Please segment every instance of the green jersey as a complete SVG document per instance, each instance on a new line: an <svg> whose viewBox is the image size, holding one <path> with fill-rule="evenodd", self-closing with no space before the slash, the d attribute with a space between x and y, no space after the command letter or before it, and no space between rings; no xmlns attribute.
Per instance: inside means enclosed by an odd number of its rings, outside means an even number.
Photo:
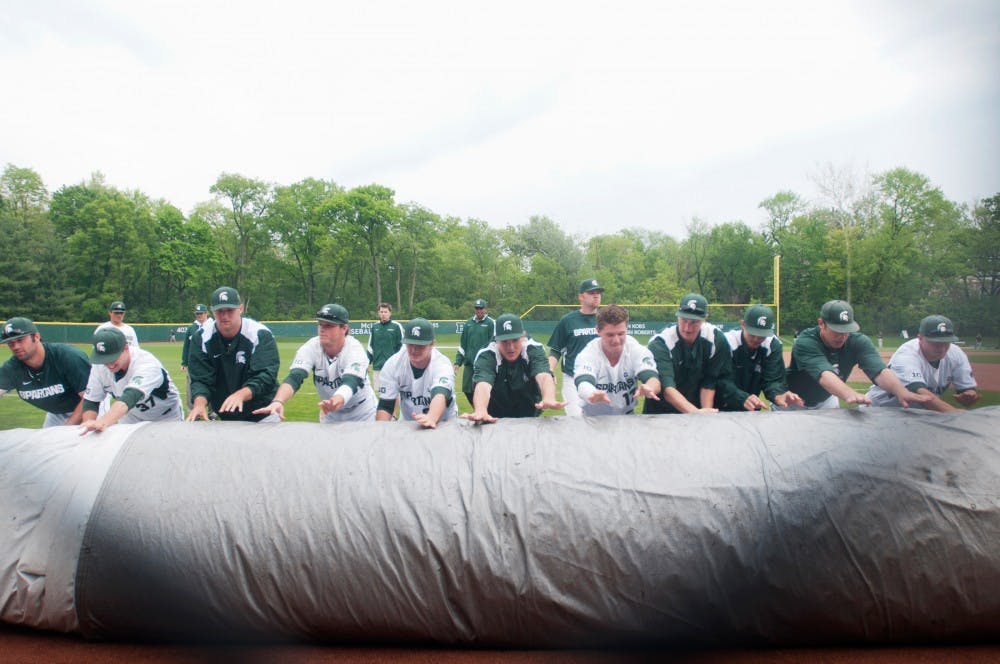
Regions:
<svg viewBox="0 0 1000 664"><path fill-rule="evenodd" d="M542 344L529 338L525 340L524 348L515 362L507 362L501 355L496 342L492 342L479 352L475 359L473 382L486 382L493 386L487 411L491 416L500 418L507 417L517 418L538 416L542 413L535 408L535 404L541 401L541 391L536 378L539 374L550 373L546 352Z"/></svg>
<svg viewBox="0 0 1000 664"><path fill-rule="evenodd" d="M561 366L564 377L574 375L574 366L576 357L591 340L597 337L596 320L596 314L585 314L578 310L563 316L557 324L548 342L551 357L561 358Z"/></svg>
<svg viewBox="0 0 1000 664"><path fill-rule="evenodd" d="M209 320L194 336L189 354L192 397L204 396L222 420L242 420L259 421L268 415L253 415L251 411L268 406L277 391L277 374L279 366L279 357L276 343L269 329L255 320L243 317L240 331L231 339L224 339L216 328L214 320ZM243 404L242 412L218 413L219 408L229 395L244 387L249 388L254 396Z"/></svg>
<svg viewBox="0 0 1000 664"><path fill-rule="evenodd" d="M402 326L398 321L390 320L385 323L378 321L372 325L368 344L366 349L370 364L374 370L380 371L388 358L395 354L402 346L403 331Z"/></svg>
<svg viewBox="0 0 1000 664"><path fill-rule="evenodd" d="M704 322L693 344L689 345L679 336L676 325L669 326L653 337L647 345L653 355L662 389L674 387L692 404L701 408L700 389L718 389L721 382L727 380L731 371L731 352L723 332L713 325ZM649 414L680 412L661 396L661 401L646 400L643 412Z"/></svg>
<svg viewBox="0 0 1000 664"><path fill-rule="evenodd" d="M794 342L787 377L789 388L801 396L807 406L814 406L827 399L832 395L819 384L819 378L824 371L831 371L846 382L854 367L859 365L872 382L886 367L874 345L869 338L858 332L851 333L841 349L831 349L824 344L820 336L820 327L816 326L802 331Z"/></svg>
<svg viewBox="0 0 1000 664"><path fill-rule="evenodd" d="M491 343L494 335L495 320L488 315L484 315L482 319L478 320L473 316L466 321L463 327L460 339L460 344L455 361L455 365L466 367L463 373L461 392L468 394L472 393L474 381L474 363L478 352Z"/></svg>
<svg viewBox="0 0 1000 664"><path fill-rule="evenodd" d="M181 366L185 368L188 364L188 357L191 346L191 341L197 331L201 328L201 324L196 320L187 327L181 353Z"/></svg>
<svg viewBox="0 0 1000 664"><path fill-rule="evenodd" d="M59 414L72 413L81 401L81 393L85 392L89 378L91 366L86 354L82 350L66 344L41 342L45 355L42 366L36 370L31 368L13 356L0 367L0 390L17 392L21 399L44 411Z"/></svg>
<svg viewBox="0 0 1000 664"><path fill-rule="evenodd" d="M766 398L773 402L775 396L788 391L781 339L776 336L767 337L756 350L751 351L746 344L742 328L724 333L732 353L732 373L720 383L714 405L721 410L732 411L744 411L743 404L750 395L759 395L762 390Z"/></svg>

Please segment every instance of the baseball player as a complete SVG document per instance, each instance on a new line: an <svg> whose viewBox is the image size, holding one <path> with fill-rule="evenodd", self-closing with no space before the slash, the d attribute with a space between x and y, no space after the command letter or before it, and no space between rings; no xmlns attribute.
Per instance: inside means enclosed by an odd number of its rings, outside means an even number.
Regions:
<svg viewBox="0 0 1000 664"><path fill-rule="evenodd" d="M890 359L889 367L909 391L931 397L919 406L941 412L957 411L961 410L942 400L941 395L952 385L955 389L955 400L964 406L970 406L980 398L967 355L959 347L951 345L958 340L951 320L942 315L930 315L921 321L917 338L906 342L899 347ZM873 406L899 406L898 399L878 385L873 385L866 394Z"/></svg>
<svg viewBox="0 0 1000 664"><path fill-rule="evenodd" d="M635 410L639 397L658 401L661 386L652 353L626 332L629 316L626 309L617 305L609 305L598 312L596 326L598 337L588 343L576 357L573 371L582 414L589 416L621 415L632 414Z"/></svg>
<svg viewBox="0 0 1000 664"><path fill-rule="evenodd" d="M580 304L580 309L563 316L557 324L548 342L550 370L554 373L557 364L561 357L562 385L561 396L566 405L565 411L567 415L578 416L582 414L574 380L574 364L577 354L592 340L597 337L596 316L604 290L595 279L587 279L580 282L578 297Z"/></svg>
<svg viewBox="0 0 1000 664"><path fill-rule="evenodd" d="M188 359L188 355L190 351L191 341L197 331L200 330L208 318L208 308L203 303L195 304L194 311L195 320L187 328L181 354L181 371L186 373L186 387L187 403L189 410L193 402L193 398L190 387L190 376L187 372Z"/></svg>
<svg viewBox="0 0 1000 664"><path fill-rule="evenodd" d="M36 326L30 319L15 316L4 323L0 336L13 355L0 368L0 396L15 389L22 400L46 412L43 427L78 424L81 420L82 400L90 372L90 364L85 353L76 347L65 344L42 342Z"/></svg>
<svg viewBox="0 0 1000 664"><path fill-rule="evenodd" d="M117 422L132 423L148 421L184 421L180 394L163 365L153 354L130 345L121 331L113 327L97 331L93 336L90 358L92 365L83 403L81 436L93 431L100 432ZM98 417L99 404L110 395L115 399L108 410Z"/></svg>
<svg viewBox="0 0 1000 664"><path fill-rule="evenodd" d="M775 313L766 305L754 305L747 308L739 329L726 332L725 336L732 353L732 372L722 381L716 394L715 404L722 411L755 411L769 408L759 395L762 390L769 401L780 407L805 405L800 397L788 389L781 341L775 334Z"/></svg>
<svg viewBox="0 0 1000 664"><path fill-rule="evenodd" d="M373 372L373 389L377 390L380 372L384 364L390 357L401 349L403 332L402 326L398 321L391 320L392 308L388 302L379 303L378 314L379 321L372 326L367 347L367 355Z"/></svg>
<svg viewBox="0 0 1000 664"><path fill-rule="evenodd" d="M541 415L542 410L564 408L566 404L556 401L554 378L549 367L544 345L527 337L521 319L513 314L503 314L496 319L495 340L477 353L474 365L474 385L473 412L461 415L468 420L491 423L502 417L533 417Z"/></svg>
<svg viewBox="0 0 1000 664"><path fill-rule="evenodd" d="M871 401L866 394L857 392L845 383L855 366L860 366L870 380L897 398L905 408L912 403L924 403L930 399L929 395L916 394L908 390L894 373L886 367L871 340L857 331L861 328L855 320L853 308L843 300L831 300L822 305L818 326L803 330L795 340L787 373L788 386L803 399L806 409L839 408L839 399L854 405L870 405Z"/></svg>
<svg viewBox="0 0 1000 664"><path fill-rule="evenodd" d="M731 371L731 353L722 331L707 321L709 304L702 294L690 293L682 297L677 314L677 324L666 328L652 337L647 345L655 360L662 389L662 400L645 400L643 413L718 413L713 404L718 383Z"/></svg>
<svg viewBox="0 0 1000 664"><path fill-rule="evenodd" d="M380 375L379 400L376 421L392 421L398 401L401 419L415 421L423 428L436 428L438 422L458 417L454 389L454 370L449 360L434 347L435 339L434 328L430 322L422 318L416 318L403 325L403 348L387 360Z"/></svg>
<svg viewBox="0 0 1000 664"><path fill-rule="evenodd" d="M254 414L276 414L284 420L283 404L298 391L311 370L316 388L321 400L319 404L319 421L325 423L348 421L374 421L376 408L374 395L368 383L368 359L366 351L359 341L350 335L348 310L339 304L332 303L323 306L316 314L318 333L299 348L290 366L287 376L278 388L276 395L268 406L255 410Z"/></svg>
<svg viewBox="0 0 1000 664"><path fill-rule="evenodd" d="M280 363L277 345L270 330L259 322L242 316L244 306L238 292L230 287L220 287L212 294L211 309L216 318L208 320L194 336L188 358L192 392L194 399L187 421L209 420L209 405L222 420L280 421L277 414L256 414L252 411L270 404L277 390L277 373Z"/></svg>
<svg viewBox="0 0 1000 664"><path fill-rule="evenodd" d="M456 356L454 370L457 378L460 369L464 368L462 379L462 390L471 406L473 405L474 391L474 363L477 353L489 344L493 338L495 323L494 319L487 314L487 302L481 298L474 301L474 316L469 318L465 323L462 330L458 352Z"/></svg>
<svg viewBox="0 0 1000 664"><path fill-rule="evenodd" d="M120 301L113 301L109 308L109 321L101 324L95 329L95 333L100 330L113 327L123 333L128 343L137 348L139 347L139 343L137 335L134 329L129 325L123 322L126 309L124 302Z"/></svg>

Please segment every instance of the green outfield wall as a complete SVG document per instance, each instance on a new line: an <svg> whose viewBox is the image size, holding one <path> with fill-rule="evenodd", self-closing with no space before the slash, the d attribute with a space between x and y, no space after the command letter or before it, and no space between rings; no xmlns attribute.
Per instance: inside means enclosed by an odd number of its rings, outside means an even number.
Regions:
<svg viewBox="0 0 1000 664"><path fill-rule="evenodd" d="M70 343L88 343L94 330L99 323L36 322L44 341ZM151 342L169 342L172 331L176 342L182 342L187 329L187 323L169 324L154 324L130 323L137 333L140 343ZM263 321L272 331L276 338L308 338L316 335L316 321ZM557 321L525 321L525 328L532 337L545 341L553 331ZM664 327L666 323L653 321L630 321L629 332L635 336L650 336ZM460 334L465 321L443 320L432 321L438 334ZM357 321L350 324L352 334L366 339L375 321Z"/></svg>

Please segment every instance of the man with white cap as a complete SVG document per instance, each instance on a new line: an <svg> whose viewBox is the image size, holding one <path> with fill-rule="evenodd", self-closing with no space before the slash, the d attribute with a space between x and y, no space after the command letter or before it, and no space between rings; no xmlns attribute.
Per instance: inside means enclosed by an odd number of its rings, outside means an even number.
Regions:
<svg viewBox="0 0 1000 664"><path fill-rule="evenodd" d="M722 411L753 411L767 409L767 405L759 396L762 390L767 400L779 407L804 406L801 397L788 389L781 340L775 334L775 316L773 310L761 303L748 307L741 322L741 327L724 333L732 353L732 372L722 380L716 395L716 404Z"/></svg>
<svg viewBox="0 0 1000 664"><path fill-rule="evenodd" d="M99 432L118 422L133 423L148 421L183 421L183 412L179 391L162 364L153 354L129 344L120 330L111 327L96 331L92 338L91 369L88 383L84 396L81 435L94 431ZM97 417L100 405L108 396L114 399L107 411Z"/></svg>
<svg viewBox="0 0 1000 664"><path fill-rule="evenodd" d="M967 354L953 344L958 341L952 321L943 315L930 315L921 321L917 338L902 344L891 357L889 367L909 391L930 397L921 406L928 409L944 412L961 410L944 401L941 396L952 385L955 389L955 400L963 406L970 406L980 398ZM873 406L899 406L899 400L878 385L872 385L867 394Z"/></svg>
<svg viewBox="0 0 1000 664"><path fill-rule="evenodd" d="M851 305L841 300L832 300L823 304L817 326L802 331L794 342L787 377L790 389L802 397L806 409L839 408L839 399L850 405L870 405L871 401L867 396L852 389L846 382L855 366L860 366L871 381L896 397L904 408L912 403L924 403L930 396L916 394L907 389L895 374L887 368L870 339L861 333Z"/></svg>

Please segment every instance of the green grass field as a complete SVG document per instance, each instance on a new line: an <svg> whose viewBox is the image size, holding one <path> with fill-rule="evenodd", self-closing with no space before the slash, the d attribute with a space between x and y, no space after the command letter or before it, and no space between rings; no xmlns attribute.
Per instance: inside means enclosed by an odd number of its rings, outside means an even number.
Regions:
<svg viewBox="0 0 1000 664"><path fill-rule="evenodd" d="M0 429L9 429L22 427L31 428L40 427L44 416L43 412L23 402L16 394L9 393L0 398ZM286 419L290 421L318 421L318 396L312 381L306 381L300 390L285 406ZM185 375L180 368L181 343L170 343L161 342L143 344L143 348L155 354L164 365L183 394L186 389ZM298 348L306 339L283 339L278 342L280 356L282 361L278 376L280 381L284 378L287 367ZM437 342L439 347L446 356L453 360L458 343L458 335L440 335ZM975 407L980 407L1000 404L1000 391L980 391L982 397ZM972 352L973 362L1000 363L1000 354ZM463 395L458 395L459 412L470 412L471 408ZM10 350L4 345L0 347L0 362L5 362L10 356ZM852 387L862 392L868 389L868 384L851 382ZM561 372L557 370L556 375L557 387L561 387ZM783 339L786 348L790 348L792 339ZM645 344L648 338L638 337L639 342ZM77 345L89 353L89 346ZM951 404L957 405L951 398L945 397ZM560 414L548 411L548 415Z"/></svg>

